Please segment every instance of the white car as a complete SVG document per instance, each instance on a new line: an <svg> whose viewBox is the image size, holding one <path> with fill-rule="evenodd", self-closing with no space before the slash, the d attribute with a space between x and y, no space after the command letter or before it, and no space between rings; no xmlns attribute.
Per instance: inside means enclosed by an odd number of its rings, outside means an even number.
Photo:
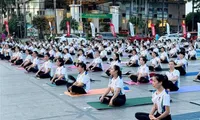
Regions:
<svg viewBox="0 0 200 120"><path fill-rule="evenodd" d="M73 40L77 41L79 43L82 41L86 42L86 39L73 34L70 34L70 36L68 36L65 34L64 34L60 37L55 37L55 39L59 39L60 42L67 41L68 41L68 43L74 42L73 41Z"/></svg>
<svg viewBox="0 0 200 120"><path fill-rule="evenodd" d="M173 41L180 41L187 40L182 36L184 35L180 34L174 33L176 34L171 34L167 35L167 34L163 36L162 36L157 40L162 41L170 40Z"/></svg>

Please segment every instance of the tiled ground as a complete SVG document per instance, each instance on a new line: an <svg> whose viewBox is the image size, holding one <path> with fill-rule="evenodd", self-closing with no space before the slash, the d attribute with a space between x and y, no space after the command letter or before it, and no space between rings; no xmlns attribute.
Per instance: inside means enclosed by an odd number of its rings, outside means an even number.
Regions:
<svg viewBox="0 0 200 120"><path fill-rule="evenodd" d="M34 78L34 74L25 74L23 70L18 70L16 66L11 66L8 62L0 61L0 120L102 120L106 119L113 120L135 120L134 115L135 113L140 111L145 112L149 112L151 108L151 105L144 106L132 107L120 109L103 110L99 111L87 105L86 102L91 101L98 101L99 95L79 97L72 98L63 94L66 89L66 86L55 87L51 87L46 84L49 80L48 79L40 80ZM194 112L200 111L200 106L195 105L188 103L191 101L200 99L200 92L189 92L191 93L172 94L171 97L173 101L171 105L171 114L173 115ZM132 91L126 94L127 98L151 96L151 93L147 91L153 88L150 84L146 84L148 85L129 86ZM93 79L102 80L98 82L91 83L91 89L101 88L105 88L108 83L108 78L101 77L101 73L90 73L90 75ZM181 86L200 85L200 83L193 82L194 75L190 77L181 77ZM189 67L188 71L200 71L200 60L196 61L189 61ZM136 71L136 69L124 68L123 71L127 71L129 70ZM75 73L77 70L68 70L68 73ZM124 77L124 80L128 80L128 78ZM163 67L167 67L167 65L163 65Z"/></svg>

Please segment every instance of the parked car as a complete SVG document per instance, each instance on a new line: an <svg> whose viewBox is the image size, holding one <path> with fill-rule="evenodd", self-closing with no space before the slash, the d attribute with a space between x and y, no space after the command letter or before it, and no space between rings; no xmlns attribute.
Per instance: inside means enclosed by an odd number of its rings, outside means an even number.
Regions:
<svg viewBox="0 0 200 120"><path fill-rule="evenodd" d="M180 41L178 40L183 41L187 40L183 37L183 34L173 33L175 34L168 34L170 35L167 34L163 36L162 36L157 40L162 41L170 40L173 41Z"/></svg>
<svg viewBox="0 0 200 120"><path fill-rule="evenodd" d="M134 36L128 37L128 40L132 42L136 40L139 41L145 40L144 41L150 40L150 41L154 40L154 37L150 37L140 34Z"/></svg>
<svg viewBox="0 0 200 120"><path fill-rule="evenodd" d="M191 34L190 39L191 40L197 40L197 32L188 32Z"/></svg>
<svg viewBox="0 0 200 120"><path fill-rule="evenodd" d="M61 42L65 41L69 41L67 42L70 43L74 40L79 42L83 41L82 40L86 42L86 39L75 35L74 34L70 34L70 36L68 36L65 34L64 34L60 37L55 37L55 39L57 39Z"/></svg>
<svg viewBox="0 0 200 120"><path fill-rule="evenodd" d="M118 32L120 33L119 34L123 36L128 36L129 34L129 30L122 30Z"/></svg>
<svg viewBox="0 0 200 120"><path fill-rule="evenodd" d="M118 40L119 38L118 36L114 37L116 36L112 36L114 35L110 32L100 32L102 33L97 33L95 39L96 40L100 41L103 40Z"/></svg>

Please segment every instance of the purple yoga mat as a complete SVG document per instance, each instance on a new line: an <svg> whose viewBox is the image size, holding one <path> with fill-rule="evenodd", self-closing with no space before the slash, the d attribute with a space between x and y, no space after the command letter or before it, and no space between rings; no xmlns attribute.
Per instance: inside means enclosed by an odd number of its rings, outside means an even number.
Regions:
<svg viewBox="0 0 200 120"><path fill-rule="evenodd" d="M184 86L180 88L179 89L178 91L174 92L170 92L170 94L179 93L191 92L200 91L200 86L198 85L196 86Z"/></svg>

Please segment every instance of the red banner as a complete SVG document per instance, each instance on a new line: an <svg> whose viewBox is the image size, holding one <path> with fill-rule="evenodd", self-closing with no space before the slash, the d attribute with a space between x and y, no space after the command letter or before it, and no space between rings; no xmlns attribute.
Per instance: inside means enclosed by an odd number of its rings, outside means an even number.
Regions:
<svg viewBox="0 0 200 120"><path fill-rule="evenodd" d="M9 26L7 21L5 21L4 24L5 24L6 30L8 32L8 36L10 34L9 31Z"/></svg>
<svg viewBox="0 0 200 120"><path fill-rule="evenodd" d="M182 23L182 28L183 32L182 30L184 38L186 38L187 34L186 31L186 27L185 23Z"/></svg>
<svg viewBox="0 0 200 120"><path fill-rule="evenodd" d="M70 36L70 26L69 21L66 22L67 32L67 36Z"/></svg>
<svg viewBox="0 0 200 120"><path fill-rule="evenodd" d="M111 23L110 24L110 29L114 37L116 37L116 34L114 25Z"/></svg>
<svg viewBox="0 0 200 120"><path fill-rule="evenodd" d="M155 28L154 24L151 24L151 26L152 36L156 37L155 36L156 34L155 30Z"/></svg>

